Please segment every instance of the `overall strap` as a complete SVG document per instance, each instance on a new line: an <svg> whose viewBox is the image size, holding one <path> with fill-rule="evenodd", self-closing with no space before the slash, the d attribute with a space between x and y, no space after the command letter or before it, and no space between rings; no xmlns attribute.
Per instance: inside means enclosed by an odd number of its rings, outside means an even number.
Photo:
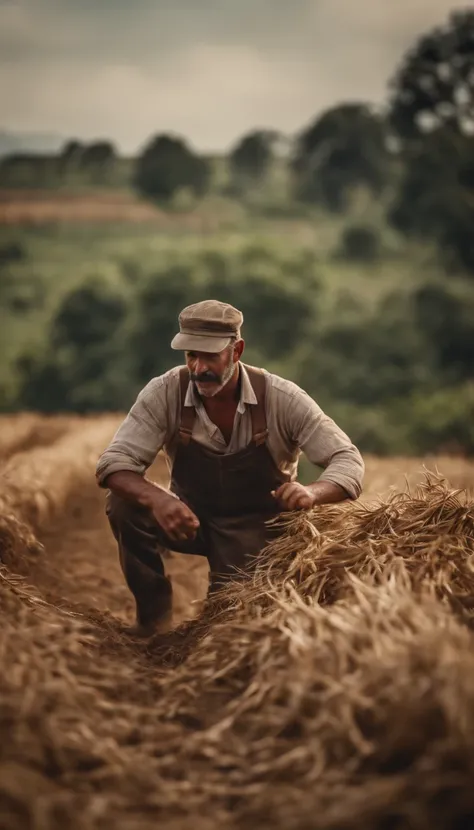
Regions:
<svg viewBox="0 0 474 830"><path fill-rule="evenodd" d="M185 406L185 401L189 383L189 369L185 366L180 369L179 377L180 391L180 423L178 435L179 442L185 445L189 444L192 436L193 428L196 416L196 412L194 407Z"/></svg>
<svg viewBox="0 0 474 830"><path fill-rule="evenodd" d="M256 405L251 405L252 435L252 439L256 446L264 444L268 436L267 422L266 417L266 380L264 372L258 368L245 365L246 370L257 400Z"/></svg>

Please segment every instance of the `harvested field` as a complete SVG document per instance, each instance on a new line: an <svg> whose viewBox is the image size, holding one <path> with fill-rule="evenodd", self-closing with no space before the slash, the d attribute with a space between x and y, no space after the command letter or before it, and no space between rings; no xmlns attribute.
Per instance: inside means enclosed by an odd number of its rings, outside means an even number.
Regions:
<svg viewBox="0 0 474 830"><path fill-rule="evenodd" d="M51 224L111 223L148 224L157 229L172 231L177 228L197 232L214 232L221 224L220 216L201 214L190 211L173 215L148 202L141 201L129 192L109 191L80 194L45 190L0 190L0 225L13 226L23 225L36 226Z"/></svg>
<svg viewBox="0 0 474 830"><path fill-rule="evenodd" d="M106 830L147 830L162 825L172 830L256 827L297 830L438 830L474 827L474 659L472 625L474 610L474 503L469 493L455 493L457 487L474 488L474 464L458 459L367 459L366 497L361 502L317 509L310 514L285 517L286 533L265 552L253 577L234 584L207 604L197 619L195 601L204 596L206 576L203 560L171 555L166 565L177 589L176 630L145 643L126 637L123 623L131 620L132 603L117 565L115 547L103 513L104 494L94 485L94 461L119 421L112 417L58 420L56 437L4 452L0 490L0 605L2 609L0 695L0 828L7 830ZM449 477L448 482L424 478L422 464ZM163 482L166 471L159 458L152 473ZM405 473L412 491L403 494Z"/></svg>
<svg viewBox="0 0 474 830"><path fill-rule="evenodd" d="M27 451L35 447L50 445L63 435L81 423L81 419L68 416L43 416L30 413L25 413L13 416L0 415L0 458L2 462L11 456L21 451Z"/></svg>

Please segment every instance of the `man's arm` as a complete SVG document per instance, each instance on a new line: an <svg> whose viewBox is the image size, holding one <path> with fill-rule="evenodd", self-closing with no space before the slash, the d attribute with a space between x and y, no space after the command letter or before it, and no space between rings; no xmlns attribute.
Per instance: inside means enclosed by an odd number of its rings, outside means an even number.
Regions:
<svg viewBox="0 0 474 830"><path fill-rule="evenodd" d="M155 520L162 528L168 537L176 542L194 539L200 524L196 515L176 496L169 491L150 481L135 472L123 470L111 474L106 479L108 487L117 495L124 499L132 501L150 510Z"/></svg>
<svg viewBox="0 0 474 830"><path fill-rule="evenodd" d="M99 458L96 468L96 477L100 487L110 487L109 476L120 471L129 471L142 477L164 445L169 426L168 410L166 396L166 388L163 378L154 378L139 394L136 401L107 448Z"/></svg>
<svg viewBox="0 0 474 830"><path fill-rule="evenodd" d="M173 427L173 415L177 405L177 397L172 395L167 397L167 390L163 378L155 378L143 389L109 446L100 457L96 469L96 476L100 486L108 488L120 497L149 509L157 522L171 539L178 541L194 538L199 524L198 519L186 505L168 491L146 478L144 474L162 448Z"/></svg>
<svg viewBox="0 0 474 830"><path fill-rule="evenodd" d="M348 493L339 485L324 481L317 481L309 485L303 485L296 481L283 484L278 490L273 493L274 497L278 500L282 507L288 511L310 509L315 506L321 504L336 503L348 499Z"/></svg>
<svg viewBox="0 0 474 830"><path fill-rule="evenodd" d="M310 461L317 466L324 468L324 472L316 482L306 486L293 481L281 486L274 495L287 510L306 509L318 504L334 503L349 499L357 499L361 492L364 469L364 464L360 453L347 436L302 389L297 388L286 409L286 426L289 438L302 450Z"/></svg>

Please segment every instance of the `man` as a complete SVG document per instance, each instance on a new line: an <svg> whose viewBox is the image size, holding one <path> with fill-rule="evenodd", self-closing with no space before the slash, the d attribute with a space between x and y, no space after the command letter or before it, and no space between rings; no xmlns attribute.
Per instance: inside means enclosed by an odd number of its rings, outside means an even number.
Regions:
<svg viewBox="0 0 474 830"><path fill-rule="evenodd" d="M248 567L271 536L267 522L282 511L305 510L317 505L359 497L364 468L360 453L344 433L303 390L291 382L240 362L245 346L240 334L244 316L235 307L211 299L185 308L179 316L180 331L172 341L171 348L184 351L186 364L149 381L97 464L98 484L109 489L107 514L119 547L120 561L128 585L135 598L137 614L135 633L148 637L171 615L172 587L165 575L161 556L167 549L208 556L211 591L238 570ZM148 480L144 474L162 448L171 466L171 486L169 491ZM296 481L298 458L302 450L313 464L326 468L318 480L306 487Z"/></svg>

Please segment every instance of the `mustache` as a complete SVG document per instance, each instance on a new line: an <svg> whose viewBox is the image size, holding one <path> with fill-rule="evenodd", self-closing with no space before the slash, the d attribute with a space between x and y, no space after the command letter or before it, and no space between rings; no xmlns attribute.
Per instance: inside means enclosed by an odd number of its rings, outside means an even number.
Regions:
<svg viewBox="0 0 474 830"><path fill-rule="evenodd" d="M219 384L221 381L221 377L214 373L209 371L204 373L197 374L192 372L190 376L193 382L204 383L211 383L211 382Z"/></svg>

